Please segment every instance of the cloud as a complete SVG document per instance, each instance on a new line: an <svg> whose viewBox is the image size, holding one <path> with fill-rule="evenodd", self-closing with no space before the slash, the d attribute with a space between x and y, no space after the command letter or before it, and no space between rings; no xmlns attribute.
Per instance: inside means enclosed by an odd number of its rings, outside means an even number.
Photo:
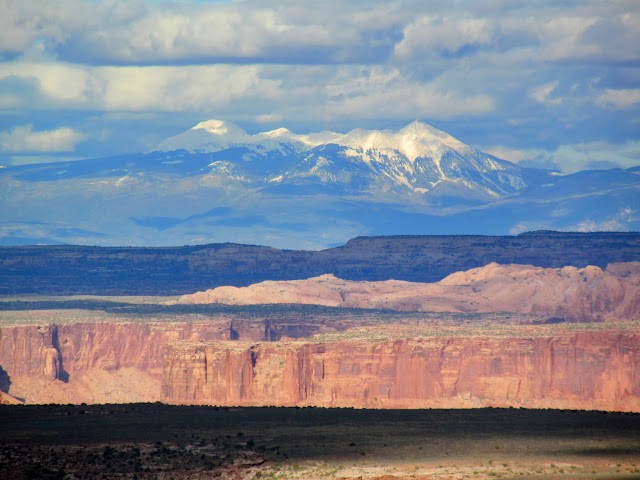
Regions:
<svg viewBox="0 0 640 480"><path fill-rule="evenodd" d="M260 115L256 116L255 121L259 123L281 122L284 120L282 116L282 115L274 113L267 113Z"/></svg>
<svg viewBox="0 0 640 480"><path fill-rule="evenodd" d="M370 69L363 69L359 72L350 71L348 76L340 78L326 86L328 101L327 110L334 115L346 115L357 118L383 112L389 118L449 118L490 112L494 107L493 99L487 95L468 95L447 87L436 79L432 82L421 82L407 78L397 69L377 67Z"/></svg>
<svg viewBox="0 0 640 480"><path fill-rule="evenodd" d="M125 26L146 13L148 7L140 0L122 1L89 2L81 0L66 0L58 2L52 2L45 0L3 0L3 14L0 18L0 51L25 51L35 42L44 42L51 50L70 42L77 34L92 32L102 28L117 25Z"/></svg>
<svg viewBox="0 0 640 480"><path fill-rule="evenodd" d="M224 118L262 128L266 124L313 130L328 128L347 130L356 126L375 128L398 125L417 118L445 127L465 141L497 145L516 150L535 149L550 153L563 146L598 140L614 144L638 139L640 44L640 3L627 0L596 1L510 2L503 0L442 2L414 0L401 1L303 2L292 0L254 0L227 2L159 2L152 0L59 0L5 0L0 18L0 106L3 130L29 123L35 114L47 117L44 122L50 129L63 109L66 127L71 114L77 123L72 127L96 141L107 128L118 141L97 141L102 147L119 142L121 149L138 148L140 142L121 130L140 129L139 138L164 136L208 118ZM106 114L157 115L152 123L141 118L121 123L82 122L82 111L89 118Z"/></svg>
<svg viewBox="0 0 640 480"><path fill-rule="evenodd" d="M432 56L444 53L456 53L464 47L487 45L492 43L495 32L492 23L485 19L470 18L466 19L428 16L419 18L405 27L403 31L404 37L394 48L394 54L398 57L404 59L416 56Z"/></svg>
<svg viewBox="0 0 640 480"><path fill-rule="evenodd" d="M4 78L19 78L37 87L38 103L31 108L42 108L44 102L51 109L60 107L93 110L141 112L150 111L210 111L237 112L260 121L278 118L296 119L309 116L309 111L330 118L345 115L352 117L365 116L382 111L390 118L404 118L408 115L413 118L450 118L487 112L494 108L493 99L489 95L469 94L450 88L442 81L423 82L409 78L393 67L373 67L335 66L329 70L323 66L298 67L246 65L120 67L93 67L54 63L15 63L0 65L0 81ZM29 101L30 95L20 99L24 105Z"/></svg>
<svg viewBox="0 0 640 480"><path fill-rule="evenodd" d="M381 48L391 50L391 39L381 40L388 35L387 30L408 17L410 13L382 2L350 7L326 2L322 9L317 4L268 2L172 2L128 1L86 2L71 0L56 3L28 0L9 0L8 12L0 21L0 47L0 51L25 51L35 42L45 42L51 52L64 61L98 64L201 64L224 60L245 63L257 61L284 63L349 62L366 57L375 58Z"/></svg>
<svg viewBox="0 0 640 480"><path fill-rule="evenodd" d="M473 55L480 51L490 51L496 56L522 61L634 62L640 59L640 8L637 3L625 1L599 2L492 2L481 4L469 0L460 2L387 2L380 0L365 2L284 2L275 0L236 2L167 2L114 0L97 2L74 0L51 2L43 0L5 0L0 21L0 52L24 52L40 42L52 56L64 61L97 65L132 64L201 64L223 61L241 63L385 63L392 56L401 61L441 57L447 60Z"/></svg>
<svg viewBox="0 0 640 480"><path fill-rule="evenodd" d="M39 64L12 62L0 66L0 81L7 78L18 79L35 86L40 97L31 108L54 108L97 109L109 111L144 111L148 110L163 111L204 110L229 104L240 97L246 101L256 97L267 97L277 101L279 80L260 78L260 66L232 66L228 65L173 67L95 67L57 63L43 63ZM18 102L28 106L30 96L25 96Z"/></svg>
<svg viewBox="0 0 640 480"><path fill-rule="evenodd" d="M591 169L626 168L640 165L640 141L633 140L619 145L601 141L585 143L561 145L553 150L537 149L533 148L527 149L513 149L503 146L489 146L480 149L497 157L528 167L554 169L558 169L564 173L574 173L578 171Z"/></svg>
<svg viewBox="0 0 640 480"><path fill-rule="evenodd" d="M530 95L535 100L540 103L554 105L558 105L562 103L562 98L551 98L551 93L555 90L559 83L558 81L554 81L540 86L535 87L531 90Z"/></svg>
<svg viewBox="0 0 640 480"><path fill-rule="evenodd" d="M0 158L5 165L16 166L34 164L69 162L83 159L82 157L72 156L74 157L66 156L62 156L44 155L40 154L38 155L19 155L7 156L6 158L0 157Z"/></svg>
<svg viewBox="0 0 640 480"><path fill-rule="evenodd" d="M640 89L620 89L618 90L607 88L596 99L596 103L600 105L617 109L630 109L640 102Z"/></svg>
<svg viewBox="0 0 640 480"><path fill-rule="evenodd" d="M31 124L26 126L14 127L11 131L0 132L0 148L2 151L15 153L24 152L70 152L74 150L75 144L83 139L84 135L70 128L64 127L46 131L33 131Z"/></svg>

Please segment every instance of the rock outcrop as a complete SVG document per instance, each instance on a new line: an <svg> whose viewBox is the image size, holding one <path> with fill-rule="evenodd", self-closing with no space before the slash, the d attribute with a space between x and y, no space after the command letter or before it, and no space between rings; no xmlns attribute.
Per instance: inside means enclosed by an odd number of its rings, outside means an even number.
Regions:
<svg viewBox="0 0 640 480"><path fill-rule="evenodd" d="M28 403L110 403L162 401L183 404L250 405L304 405L394 408L516 406L640 411L640 334L635 324L619 325L504 325L428 326L408 323L404 325L376 325L325 334L323 338L270 340L277 327L263 322L246 325L212 321L208 323L76 323L45 326L18 326L0 328L0 364L2 375L2 401L24 401Z"/></svg>
<svg viewBox="0 0 640 480"><path fill-rule="evenodd" d="M329 274L304 280L288 281L267 281L246 287L222 287L180 297L180 303L218 303L238 305L288 303L411 311L456 312L501 312L536 313L571 321L617 321L637 318L640 313L640 261L610 265L605 271L595 265L583 268L567 267L554 269L520 265L501 265L493 263L486 266L452 274L437 283L429 284L390 280L379 282L357 282L342 280Z"/></svg>
<svg viewBox="0 0 640 480"><path fill-rule="evenodd" d="M229 323L193 324L183 323L78 323L42 326L24 326L4 327L0 329L0 365L6 372L9 379L9 393L32 403L92 403L144 401L156 401L159 395L159 383L162 376L165 345L173 341L186 339L207 341L231 339Z"/></svg>
<svg viewBox="0 0 640 480"><path fill-rule="evenodd" d="M334 407L415 408L477 407L481 406L625 410L640 411L640 335L633 332L580 332L556 336L500 338L496 337L440 337L387 341L372 343L363 341L263 343L229 342L207 344L188 342L175 342L166 349L162 384L162 401L181 404L319 406Z"/></svg>
<svg viewBox="0 0 640 480"><path fill-rule="evenodd" d="M157 401L160 397L160 385L163 374L166 347L176 341L271 341L315 333L319 330L318 326L308 325L304 321L281 325L268 320L235 321L212 319L206 322L104 322L83 322L41 326L33 325L0 327L0 389L29 403L112 403Z"/></svg>

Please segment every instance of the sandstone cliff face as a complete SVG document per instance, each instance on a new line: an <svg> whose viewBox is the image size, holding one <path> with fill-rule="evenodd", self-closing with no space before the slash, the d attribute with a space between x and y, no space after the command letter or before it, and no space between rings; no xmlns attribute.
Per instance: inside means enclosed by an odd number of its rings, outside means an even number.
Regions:
<svg viewBox="0 0 640 480"><path fill-rule="evenodd" d="M11 394L31 402L80 403L84 401L99 402L155 401L158 397L158 388L163 368L164 349L171 341L189 339L206 341L230 339L229 323L194 324L184 323L75 323L61 325L4 327L0 329L0 365L7 374Z"/></svg>
<svg viewBox="0 0 640 480"><path fill-rule="evenodd" d="M330 275L295 281L268 281L242 288L222 287L181 297L180 303L218 303L239 305L281 303L314 304L330 306L388 309L403 311L460 312L511 312L540 314L572 321L616 321L633 319L640 315L640 261L611 265L605 270L595 266L582 268L568 267L553 269L519 265L501 265L493 263L483 267L453 274L436 283L428 284L389 280L381 282L355 282L342 280Z"/></svg>
<svg viewBox="0 0 640 480"><path fill-rule="evenodd" d="M480 335L468 336L477 327L467 327L467 336L457 334L457 330L440 331L443 327L431 327L427 336L380 341L366 340L347 331L336 335L347 339L322 342L303 340L266 341L271 335L265 325L235 325L208 323L81 323L64 325L5 327L0 330L0 366L3 377L1 402L18 399L31 403L108 403L165 401L170 403L232 405L303 405L393 408L515 406L620 410L640 411L640 333L635 328L575 331L552 326L497 327ZM393 326L372 326L386 338L395 331Z"/></svg>
<svg viewBox="0 0 640 480"><path fill-rule="evenodd" d="M78 323L38 326L34 325L5 327L0 328L0 390L31 403L112 403L157 401L160 397L160 386L164 368L165 348L174 341L276 340L284 336L296 336L316 331L315 326L306 324L278 325L268 321L244 321L232 322L219 320L206 323L177 322L173 323Z"/></svg>
<svg viewBox="0 0 640 480"><path fill-rule="evenodd" d="M0 366L12 376L21 376L40 377L53 380L61 377L61 354L55 347L58 343L58 326L27 326L4 328L0 329Z"/></svg>
<svg viewBox="0 0 640 480"><path fill-rule="evenodd" d="M549 408L640 410L640 336L636 333L582 332L574 335L532 338L432 338L416 340L399 340L376 343L358 342L307 343L303 342L265 343L226 342L213 344L177 342L166 349L162 385L162 401L182 404L319 406L411 408L490 406L519 406Z"/></svg>

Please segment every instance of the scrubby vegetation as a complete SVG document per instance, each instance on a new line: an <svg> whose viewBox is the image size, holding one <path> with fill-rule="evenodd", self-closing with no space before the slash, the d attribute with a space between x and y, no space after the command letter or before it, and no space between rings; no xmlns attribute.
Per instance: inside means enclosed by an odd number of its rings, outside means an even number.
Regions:
<svg viewBox="0 0 640 480"><path fill-rule="evenodd" d="M447 410L356 410L352 409L179 407L159 404L130 405L30 406L0 406L0 479L37 478L139 478L281 478L304 479L327 478L419 478L492 478L591 479L640 478L640 414L511 409Z"/></svg>

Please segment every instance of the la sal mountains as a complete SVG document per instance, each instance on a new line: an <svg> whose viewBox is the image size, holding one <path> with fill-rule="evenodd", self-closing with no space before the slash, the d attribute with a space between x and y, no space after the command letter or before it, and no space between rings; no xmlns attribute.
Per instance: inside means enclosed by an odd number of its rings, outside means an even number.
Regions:
<svg viewBox="0 0 640 480"><path fill-rule="evenodd" d="M276 185L298 186L301 194L307 193L309 188L319 191L327 189L335 193L360 195L364 194L381 195L387 192L408 195L415 193L433 196L447 195L480 200L490 200L524 187L523 172L512 164L483 153L424 123L414 122L397 132L355 129L344 136L331 131L308 135L296 135L283 128L250 136L238 127L229 123L212 120L200 124L184 133L166 140L158 146L163 151L187 150L191 153L212 153L235 148L243 150L240 163L235 159L214 161L210 165L211 171L230 174L249 182Z"/></svg>
<svg viewBox="0 0 640 480"><path fill-rule="evenodd" d="M281 248L316 249L337 245L359 235L436 234L515 234L526 230L617 231L639 231L640 168L581 171L570 176L546 170L525 168L482 152L425 123L416 121L397 131L356 129L346 134L331 132L296 134L284 128L252 135L230 122L210 120L165 140L150 152L68 162L11 166L0 169L0 192L3 227L0 231L0 245L34 244L146 245L151 246L197 244L231 241L239 243L269 245Z"/></svg>

